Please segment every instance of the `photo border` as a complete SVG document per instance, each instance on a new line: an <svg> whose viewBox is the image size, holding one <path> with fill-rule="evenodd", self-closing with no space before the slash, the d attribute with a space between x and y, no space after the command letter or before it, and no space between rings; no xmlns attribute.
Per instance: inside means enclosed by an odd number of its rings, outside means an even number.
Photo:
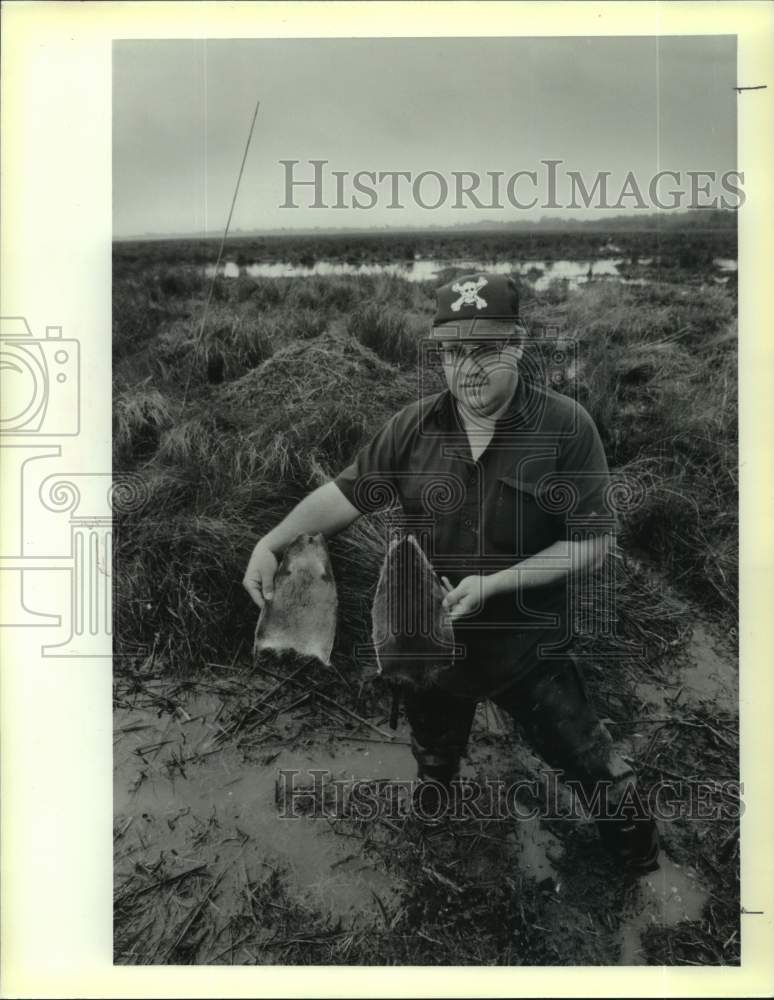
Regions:
<svg viewBox="0 0 774 1000"><path fill-rule="evenodd" d="M774 987L771 953L774 873L771 762L774 758L772 678L772 429L774 425L772 343L772 220L774 216L772 83L766 90L740 93L738 100L738 169L744 171L746 203L739 211L740 483L740 655L741 771L747 809L741 823L742 964L739 968L453 967L112 967L112 807L111 674L109 658L43 658L35 629L2 630L2 929L3 993L16 996L437 996L738 996L770 993ZM737 34L739 85L767 84L774 61L774 7L767 3L356 3L5 3L2 9L2 315L24 315L36 334L54 323L80 342L83 433L67 454L69 476L110 470L111 134L111 46L117 38L360 37L581 35ZM2 532L17 530L3 517Z"/></svg>

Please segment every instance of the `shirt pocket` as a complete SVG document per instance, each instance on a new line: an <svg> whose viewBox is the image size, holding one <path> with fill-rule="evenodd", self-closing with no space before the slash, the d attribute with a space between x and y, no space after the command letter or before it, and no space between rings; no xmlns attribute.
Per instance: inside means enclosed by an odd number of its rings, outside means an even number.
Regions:
<svg viewBox="0 0 774 1000"><path fill-rule="evenodd" d="M507 476L502 476L497 479L493 522L488 533L498 554L507 554L518 559L532 555L551 544L557 537L556 519L550 515L538 501L537 485L529 480Z"/></svg>
<svg viewBox="0 0 774 1000"><path fill-rule="evenodd" d="M430 478L425 476L412 474L403 477L399 485L401 505L406 515L419 516L428 516L427 491Z"/></svg>
<svg viewBox="0 0 774 1000"><path fill-rule="evenodd" d="M401 503L407 514L424 514L440 520L455 514L462 508L465 499L464 484L459 477L447 472L441 472L436 474L424 473L405 475L401 478L399 485Z"/></svg>

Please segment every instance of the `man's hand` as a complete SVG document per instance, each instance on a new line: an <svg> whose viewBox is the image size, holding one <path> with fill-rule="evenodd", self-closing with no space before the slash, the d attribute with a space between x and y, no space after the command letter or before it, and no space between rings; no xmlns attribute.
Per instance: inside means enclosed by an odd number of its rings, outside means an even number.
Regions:
<svg viewBox="0 0 774 1000"><path fill-rule="evenodd" d="M296 537L304 532L312 534L320 532L328 537L344 529L360 516L360 511L349 502L333 481L324 484L300 501L284 519L255 545L243 578L243 585L255 603L261 608L273 597L273 585L278 563L277 553L282 554Z"/></svg>
<svg viewBox="0 0 774 1000"><path fill-rule="evenodd" d="M267 601L271 600L273 596L273 583L278 564L277 558L262 538L255 546L251 555L243 580L243 585L250 595L253 601L262 609Z"/></svg>
<svg viewBox="0 0 774 1000"><path fill-rule="evenodd" d="M449 612L449 616L452 620L475 613L483 606L487 596L484 577L477 575L472 575L464 577L456 587L452 587L446 576L441 578L447 592L442 604Z"/></svg>

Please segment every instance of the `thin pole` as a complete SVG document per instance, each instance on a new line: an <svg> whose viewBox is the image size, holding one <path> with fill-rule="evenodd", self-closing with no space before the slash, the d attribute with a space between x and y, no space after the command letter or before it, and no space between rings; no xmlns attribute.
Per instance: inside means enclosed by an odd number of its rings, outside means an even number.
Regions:
<svg viewBox="0 0 774 1000"><path fill-rule="evenodd" d="M213 295L216 280L231 222L240 185L260 105L260 98L256 103L233 196L228 217L219 249L214 271L202 317L200 328L195 343L183 396L183 404L186 403L192 375L197 350L204 334L207 316Z"/></svg>

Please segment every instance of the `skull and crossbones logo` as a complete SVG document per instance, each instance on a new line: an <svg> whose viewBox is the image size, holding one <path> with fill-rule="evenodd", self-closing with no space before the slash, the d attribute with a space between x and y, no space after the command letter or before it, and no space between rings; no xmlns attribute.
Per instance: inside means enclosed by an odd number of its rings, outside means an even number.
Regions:
<svg viewBox="0 0 774 1000"><path fill-rule="evenodd" d="M475 305L477 309L485 308L487 304L486 300L478 294L483 287L488 283L486 278L480 276L475 280L470 280L452 285L452 290L460 295L460 298L451 303L451 309L455 312L459 311L462 305Z"/></svg>

